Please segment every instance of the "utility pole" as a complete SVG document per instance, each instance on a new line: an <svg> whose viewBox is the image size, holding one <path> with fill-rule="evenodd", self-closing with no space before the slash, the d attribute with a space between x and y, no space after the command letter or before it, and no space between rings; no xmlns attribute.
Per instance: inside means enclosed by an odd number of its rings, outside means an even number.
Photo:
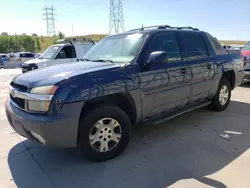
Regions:
<svg viewBox="0 0 250 188"><path fill-rule="evenodd" d="M72 23L72 37L74 37L74 25Z"/></svg>
<svg viewBox="0 0 250 188"><path fill-rule="evenodd" d="M110 11L109 30L109 34L115 33L124 32L125 28L124 29L124 24L123 7L123 0L110 0Z"/></svg>
<svg viewBox="0 0 250 188"><path fill-rule="evenodd" d="M50 36L56 35L55 26L55 17L54 19L55 15L54 13L55 9L54 10L53 6L49 7L45 6L44 10L43 8L44 13L43 15L45 16L44 20L46 20L47 28L47 35Z"/></svg>

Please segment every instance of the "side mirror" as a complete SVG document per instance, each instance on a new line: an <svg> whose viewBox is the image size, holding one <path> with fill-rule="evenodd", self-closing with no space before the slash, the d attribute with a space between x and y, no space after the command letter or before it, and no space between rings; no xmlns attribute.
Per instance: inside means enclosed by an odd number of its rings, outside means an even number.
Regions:
<svg viewBox="0 0 250 188"><path fill-rule="evenodd" d="M149 65L154 64L167 63L167 61L168 57L166 52L164 51L154 51L156 52L152 52L149 57L148 63Z"/></svg>

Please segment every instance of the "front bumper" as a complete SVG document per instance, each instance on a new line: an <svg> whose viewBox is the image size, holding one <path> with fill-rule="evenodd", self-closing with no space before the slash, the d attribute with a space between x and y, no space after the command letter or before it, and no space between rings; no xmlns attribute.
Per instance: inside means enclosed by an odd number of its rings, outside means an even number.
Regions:
<svg viewBox="0 0 250 188"><path fill-rule="evenodd" d="M23 63L21 66L22 70L22 74L23 73L33 70L38 69L38 66L35 64L27 64Z"/></svg>
<svg viewBox="0 0 250 188"><path fill-rule="evenodd" d="M75 147L77 143L78 124L83 103L84 102L73 103L69 104L65 104L62 109L60 114L52 115L48 115L34 114L26 112L18 108L13 104L11 100L8 99L5 104L6 112L7 117L10 124L17 133L23 136L36 143L42 143L30 133L34 133L41 136L45 142L43 145L61 148Z"/></svg>

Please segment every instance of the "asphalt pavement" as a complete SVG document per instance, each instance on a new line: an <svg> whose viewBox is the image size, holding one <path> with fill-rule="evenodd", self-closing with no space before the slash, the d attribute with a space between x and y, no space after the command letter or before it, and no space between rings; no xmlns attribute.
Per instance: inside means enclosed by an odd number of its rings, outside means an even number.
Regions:
<svg viewBox="0 0 250 188"><path fill-rule="evenodd" d="M16 134L9 124L5 116L4 107L4 103L8 95L8 87L9 83L13 77L21 73L21 69L7 70L0 70L0 188L48 188L131 188L138 188L189 187L195 188L206 187L222 187L250 188L250 102L250 83L237 88L233 91L231 104L227 110L223 112L213 112L205 108L191 112L159 125L143 125L134 127L132 139L128 147L122 155L110 161L98 163L93 163L79 157L75 149L56 149L37 146L24 138Z"/></svg>

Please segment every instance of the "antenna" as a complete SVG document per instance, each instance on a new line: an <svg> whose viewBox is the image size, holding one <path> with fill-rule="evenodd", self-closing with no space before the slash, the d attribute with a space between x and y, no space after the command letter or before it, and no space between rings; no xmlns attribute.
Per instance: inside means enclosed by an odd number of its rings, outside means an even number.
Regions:
<svg viewBox="0 0 250 188"><path fill-rule="evenodd" d="M123 7L123 0L110 0L110 12L109 29L109 34L115 33L124 32L125 28L124 27Z"/></svg>
<svg viewBox="0 0 250 188"><path fill-rule="evenodd" d="M42 14L46 17L43 19L46 20L47 30L47 34L48 36L52 36L56 34L55 29L55 17L54 19L55 13L54 15L55 8L54 10L53 6L49 7L45 6L46 7L42 10L46 13Z"/></svg>

